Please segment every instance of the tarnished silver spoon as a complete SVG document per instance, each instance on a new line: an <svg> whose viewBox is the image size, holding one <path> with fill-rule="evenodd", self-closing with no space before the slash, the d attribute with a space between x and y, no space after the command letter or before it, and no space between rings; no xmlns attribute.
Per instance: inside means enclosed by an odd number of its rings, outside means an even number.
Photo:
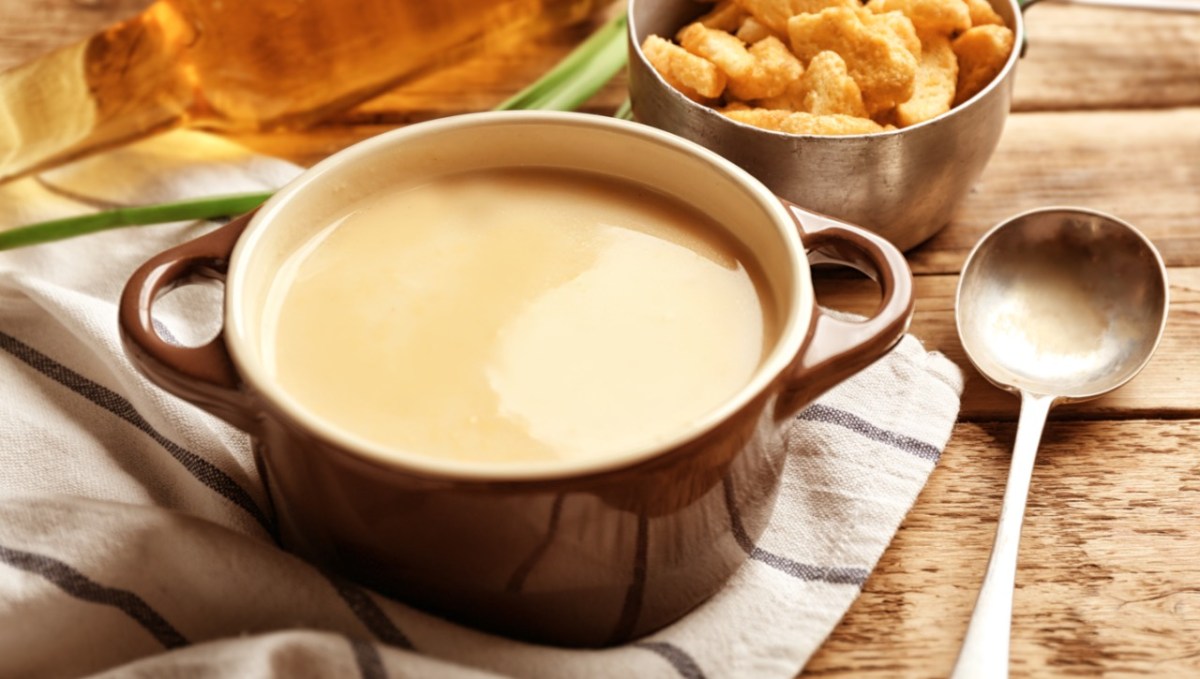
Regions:
<svg viewBox="0 0 1200 679"><path fill-rule="evenodd" d="M956 311L958 332L969 359L987 379L1004 389L1021 395L1021 410L1008 480L994 544L985 576L953 675L954 679L1007 677L1013 591L1021 526L1036 453L1049 410L1055 404L1099 397L1132 379L1148 361L1160 341L1167 317L1168 287L1166 269L1154 245L1132 226L1108 215L1077 208L1047 208L1021 214L995 227L976 245L964 265L957 292Z"/></svg>

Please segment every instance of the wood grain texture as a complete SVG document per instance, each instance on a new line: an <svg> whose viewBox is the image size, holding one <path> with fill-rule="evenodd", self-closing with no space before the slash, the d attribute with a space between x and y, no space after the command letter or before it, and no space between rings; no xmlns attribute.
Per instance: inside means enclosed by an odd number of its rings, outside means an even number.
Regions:
<svg viewBox="0 0 1200 679"><path fill-rule="evenodd" d="M1014 677L1099 676L1197 676L1200 672L1200 559L1196 559L1196 526L1200 524L1200 422L1051 422L1046 430L1034 475L1023 533L1014 604L1012 670ZM805 677L944 677L950 674L989 555L1015 431L1014 423L961 423L932 478L851 610L806 668Z"/></svg>
<svg viewBox="0 0 1200 679"><path fill-rule="evenodd" d="M1089 7L1043 2L1025 12L1028 48L1018 68L1014 109L1020 111L1100 109L1164 108L1200 105L1200 14Z"/></svg>
<svg viewBox="0 0 1200 679"><path fill-rule="evenodd" d="M989 228L1015 214L1038 207L1052 205L1078 205L1111 213L1132 223L1153 240L1170 266L1200 266L1200 131L1200 108L1139 111L1011 114L994 157L950 225L924 245L910 253L910 263L917 273L950 273L959 271L970 249Z"/></svg>

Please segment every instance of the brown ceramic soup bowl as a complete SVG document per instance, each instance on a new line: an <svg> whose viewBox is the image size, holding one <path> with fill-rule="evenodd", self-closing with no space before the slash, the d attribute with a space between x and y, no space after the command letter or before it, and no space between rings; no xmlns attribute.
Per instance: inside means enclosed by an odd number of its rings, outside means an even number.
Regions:
<svg viewBox="0 0 1200 679"><path fill-rule="evenodd" d="M304 173L253 214L153 258L132 275L121 300L120 323L128 354L155 383L248 432L275 514L279 541L312 561L439 614L506 635L562 645L601 646L643 635L672 622L713 594L747 557L771 512L784 460L780 432L796 411L820 393L882 356L902 335L912 314L911 276L902 255L885 240L853 227L788 206L740 168L695 144L647 126L594 116L546 113L487 113L425 123L375 137L337 154ZM507 167L555 168L604 175L676 198L711 216L739 243L762 272L778 322L774 337L749 382L720 406L659 445L620 451L604 459L572 462L467 463L382 448L307 411L268 375L261 345L267 292L281 265L304 241L363 200L422 180L469 170ZM153 304L164 291L199 277L224 279L224 330L199 348L164 343L152 324ZM809 259L859 266L879 279L883 298L876 314L859 322L833 318L817 308L810 276ZM347 351L364 338L347 337Z"/></svg>

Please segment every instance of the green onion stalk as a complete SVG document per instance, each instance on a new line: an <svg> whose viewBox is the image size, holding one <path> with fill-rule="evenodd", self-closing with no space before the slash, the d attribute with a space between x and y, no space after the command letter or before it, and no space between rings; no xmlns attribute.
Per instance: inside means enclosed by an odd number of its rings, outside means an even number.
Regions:
<svg viewBox="0 0 1200 679"><path fill-rule="evenodd" d="M596 93L625 66L627 59L625 40L626 16L622 13L605 24L553 68L532 84L498 106L494 110L541 110L564 111L575 110ZM259 192L185 200L148 206L125 207L73 217L36 223L0 232L0 251L54 241L120 227L149 225L169 222L229 217L244 213L262 204L274 192ZM620 117L628 117L628 106L628 101L618 113Z"/></svg>

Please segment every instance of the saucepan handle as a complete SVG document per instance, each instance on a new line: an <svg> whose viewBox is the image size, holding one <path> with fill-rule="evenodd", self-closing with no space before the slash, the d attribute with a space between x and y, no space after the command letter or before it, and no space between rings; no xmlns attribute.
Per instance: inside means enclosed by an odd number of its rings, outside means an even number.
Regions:
<svg viewBox="0 0 1200 679"><path fill-rule="evenodd" d="M160 253L141 266L128 281L123 291L119 308L119 324L127 355L146 376L161 387L246 431L253 432L255 422L250 400L242 389L242 381L226 348L223 330L212 340L200 346L190 347L169 343L161 338L154 325L153 308L157 299L174 288L204 279L224 280L233 248L252 217L251 212L204 236Z"/></svg>
<svg viewBox="0 0 1200 679"><path fill-rule="evenodd" d="M914 307L912 274L902 253L887 240L860 227L853 226L784 201L792 213L811 264L833 263L858 269L878 281L882 294L880 305L871 316L860 320L837 317L814 304L814 317L806 347L794 363L778 403L776 413L781 418L789 417L828 389L882 357L901 339L912 318Z"/></svg>

